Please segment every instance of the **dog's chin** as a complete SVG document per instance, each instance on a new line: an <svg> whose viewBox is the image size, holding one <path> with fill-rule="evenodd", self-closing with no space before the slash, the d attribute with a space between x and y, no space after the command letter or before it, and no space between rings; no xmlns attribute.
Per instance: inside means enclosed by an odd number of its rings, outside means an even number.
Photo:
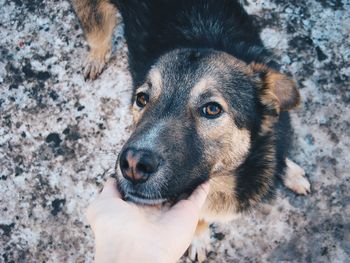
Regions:
<svg viewBox="0 0 350 263"><path fill-rule="evenodd" d="M152 206L161 205L169 201L167 198L151 198L144 196L143 196L136 194L129 193L125 193L124 195L124 199L127 201L130 201L134 203L139 205L143 205Z"/></svg>

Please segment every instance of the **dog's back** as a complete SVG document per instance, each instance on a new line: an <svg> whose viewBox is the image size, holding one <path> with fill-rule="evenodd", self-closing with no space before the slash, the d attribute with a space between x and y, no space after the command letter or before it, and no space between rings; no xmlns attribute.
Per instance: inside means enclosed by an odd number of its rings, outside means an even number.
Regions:
<svg viewBox="0 0 350 263"><path fill-rule="evenodd" d="M83 27L91 49L85 70L85 77L95 79L101 72L110 55L113 29L116 24L115 13L117 9L121 12L125 27L125 36L129 51L129 65L135 83L142 81L147 69L161 54L176 48L208 48L229 53L235 57L248 63L253 61L268 64L271 55L264 47L259 36L259 32L252 22L250 17L237 0L148 0L144 1L134 0L98 0L94 1L84 0L72 0Z"/></svg>
<svg viewBox="0 0 350 263"><path fill-rule="evenodd" d="M170 50L177 48L209 48L220 51L224 51L248 63L253 61L258 62L265 62L269 55L263 46L258 31L245 11L239 2L235 0L181 0L177 1L171 0L150 0L146 1L128 0L112 0L121 13L125 23L125 36L128 44L130 59L130 67L135 81L142 80L144 72L160 55Z"/></svg>

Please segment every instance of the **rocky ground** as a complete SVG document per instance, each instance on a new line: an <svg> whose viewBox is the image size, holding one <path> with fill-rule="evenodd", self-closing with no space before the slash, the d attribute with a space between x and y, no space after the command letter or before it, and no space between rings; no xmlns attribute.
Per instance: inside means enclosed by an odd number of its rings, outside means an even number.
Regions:
<svg viewBox="0 0 350 263"><path fill-rule="evenodd" d="M82 75L81 64L87 53L87 48L82 31L68 1L14 0L0 0L0 219L0 262L93 262L93 235L84 218L84 208L93 200L106 178L112 173L116 155L130 132L131 117L128 108L130 96L130 77L127 71L126 50L122 24L116 30L114 40L115 52L107 70L94 82L85 82ZM295 147L291 158L304 167L312 184L312 194L306 197L297 196L286 189L281 188L275 201L254 212L226 225L213 225L212 248L208 262L350 262L350 167L349 163L350 147L350 0L312 0L308 1L266 0L249 0L244 3L250 13L257 15L256 20L263 28L262 34L265 44L274 49L283 65L283 70L292 74L298 82L303 99L301 107L292 113L295 130ZM181 262L190 262L184 257Z"/></svg>

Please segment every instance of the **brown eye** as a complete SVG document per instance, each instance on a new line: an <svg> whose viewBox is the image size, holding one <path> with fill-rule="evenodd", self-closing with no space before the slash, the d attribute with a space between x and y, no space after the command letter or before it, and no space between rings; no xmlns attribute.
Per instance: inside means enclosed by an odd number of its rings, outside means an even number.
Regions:
<svg viewBox="0 0 350 263"><path fill-rule="evenodd" d="M137 106L141 108L145 107L149 100L149 96L145 93L141 92L136 95L136 102Z"/></svg>
<svg viewBox="0 0 350 263"><path fill-rule="evenodd" d="M213 102L209 102L211 103L208 103L204 106L202 107L201 111L201 115L204 117L212 119L216 118L220 116L222 112L222 108L220 104Z"/></svg>

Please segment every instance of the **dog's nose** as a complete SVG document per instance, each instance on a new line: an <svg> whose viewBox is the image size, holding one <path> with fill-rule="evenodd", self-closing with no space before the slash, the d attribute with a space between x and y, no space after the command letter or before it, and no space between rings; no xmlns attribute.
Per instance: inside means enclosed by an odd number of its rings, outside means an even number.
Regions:
<svg viewBox="0 0 350 263"><path fill-rule="evenodd" d="M138 150L131 148L127 148L121 153L120 160L120 166L123 176L128 180L136 184L145 182L150 176L156 172L159 164L159 159L151 152L143 150Z"/></svg>

